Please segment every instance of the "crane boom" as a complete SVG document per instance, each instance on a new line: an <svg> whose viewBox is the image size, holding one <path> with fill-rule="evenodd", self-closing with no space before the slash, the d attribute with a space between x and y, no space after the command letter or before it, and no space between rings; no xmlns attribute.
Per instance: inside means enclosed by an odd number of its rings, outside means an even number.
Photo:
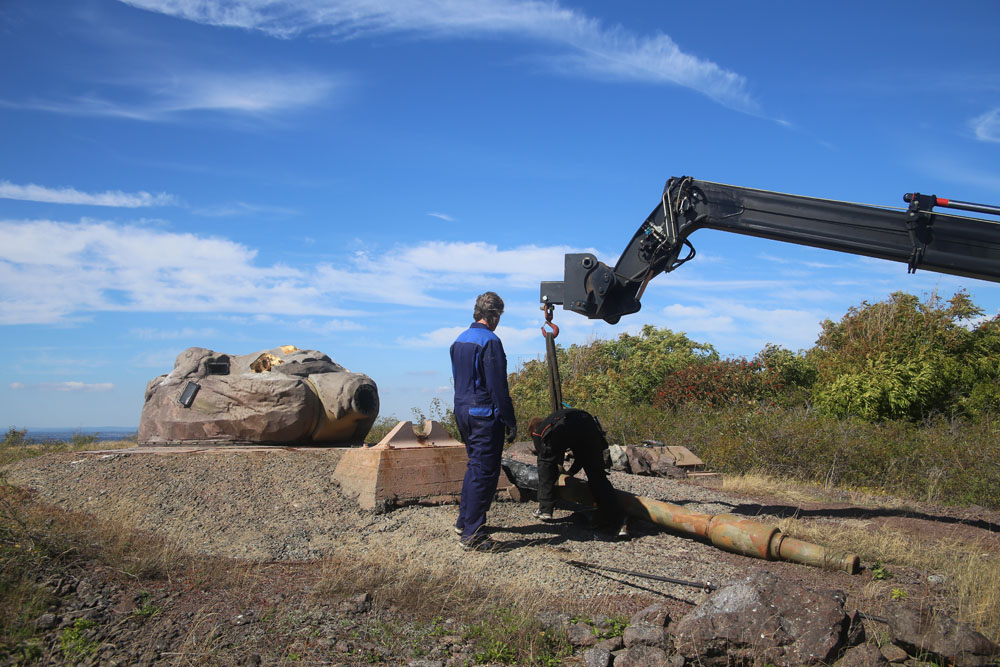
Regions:
<svg viewBox="0 0 1000 667"><path fill-rule="evenodd" d="M648 281L663 272L670 272L694 257L694 249L688 238L695 231L706 228L906 263L911 273L919 269L1000 282L1000 222L933 211L934 205L1000 214L1000 208L912 193L905 196L909 209L897 209L794 195L723 184L676 176L667 181L660 201L634 234L613 269L589 253L566 254L563 281L541 282L540 301L547 306L558 305L593 319L603 319L613 324L641 308L641 298Z"/></svg>

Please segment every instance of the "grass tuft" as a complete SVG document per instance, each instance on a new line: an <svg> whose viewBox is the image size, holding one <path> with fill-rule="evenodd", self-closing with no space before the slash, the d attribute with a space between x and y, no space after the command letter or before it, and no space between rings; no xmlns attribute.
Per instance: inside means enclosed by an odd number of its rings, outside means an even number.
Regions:
<svg viewBox="0 0 1000 667"><path fill-rule="evenodd" d="M393 605L428 625L433 630L444 615L466 620L463 636L474 644L476 663L552 665L571 653L571 648L563 635L543 628L537 620L539 610L566 602L546 599L534 591L520 590L477 571L458 572L442 567L435 569L412 563L387 563L374 556L341 553L324 560L320 578L314 589L319 596L343 596L369 591L378 602Z"/></svg>

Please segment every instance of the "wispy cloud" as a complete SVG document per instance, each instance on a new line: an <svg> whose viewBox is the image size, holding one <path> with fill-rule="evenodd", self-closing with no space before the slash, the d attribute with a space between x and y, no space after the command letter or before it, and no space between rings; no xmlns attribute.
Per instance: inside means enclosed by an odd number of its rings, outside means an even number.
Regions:
<svg viewBox="0 0 1000 667"><path fill-rule="evenodd" d="M259 117L315 106L325 101L344 82L326 75L290 72L252 72L230 73L189 71L159 78L150 74L132 79L117 80L112 83L88 82L88 93L59 99L23 100L0 100L0 107L28 109L70 115L115 117L143 121L175 121L190 113L210 112Z"/></svg>
<svg viewBox="0 0 1000 667"><path fill-rule="evenodd" d="M299 211L293 208L246 203L237 201L232 203L191 209L193 213L207 217L221 217L244 216L250 215L255 216L262 216L270 218L286 218L298 215Z"/></svg>
<svg viewBox="0 0 1000 667"><path fill-rule="evenodd" d="M291 267L280 264L261 265L255 249L226 239L94 221L75 223L44 221L0 221L0 323L67 323L96 312L176 312L226 314L265 314L267 318L298 316L295 326L326 334L363 329L353 318L356 304L388 303L411 307L435 306L450 309L468 306L453 295L500 287L537 289L538 281L555 277L566 253L580 248L527 246L505 249L486 243L431 242L362 252L315 265ZM152 329L134 329L133 335L151 340L207 333L193 329L169 333Z"/></svg>
<svg viewBox="0 0 1000 667"><path fill-rule="evenodd" d="M430 212L426 214L429 216L438 218L447 222L454 222L455 218L449 215L443 213L435 212Z"/></svg>
<svg viewBox="0 0 1000 667"><path fill-rule="evenodd" d="M396 339L396 344L401 347L412 348L428 348L447 349L455 340L458 335L468 327L459 325L458 327L443 327L415 336L400 337ZM540 332L537 327L523 328L510 327L502 325L497 328L496 332L503 342L505 349L512 350L524 348L528 342L536 343L540 338Z"/></svg>
<svg viewBox="0 0 1000 667"><path fill-rule="evenodd" d="M71 320L75 314L105 311L188 312L267 312L302 315L321 314L338 317L341 313L301 271L280 265L259 266L254 263L256 251L228 240L99 222L0 221L0 235L5 239L0 251L0 323L52 323Z"/></svg>
<svg viewBox="0 0 1000 667"><path fill-rule="evenodd" d="M129 335L137 339L150 341L157 340L194 339L201 339L219 336L219 331L212 328L205 328L197 329L189 327L185 327L181 329L169 330L150 328L133 328L129 330Z"/></svg>
<svg viewBox="0 0 1000 667"><path fill-rule="evenodd" d="M484 242L451 242L427 241L414 246L400 246L387 251L360 251L354 254L346 264L321 264L315 271L318 282L325 285L336 285L340 291L358 300L414 306L452 308L459 307L452 297L455 291L466 293L477 290L496 289L499 284L509 288L537 288L540 281L558 277L567 252L595 251L591 249L580 250L564 246L522 246L506 249Z"/></svg>
<svg viewBox="0 0 1000 667"><path fill-rule="evenodd" d="M326 335L343 332L351 332L362 331L366 328L361 324L352 320L339 318L320 321L316 321L308 318L297 321L293 325L296 330L304 330Z"/></svg>
<svg viewBox="0 0 1000 667"><path fill-rule="evenodd" d="M153 194L143 191L129 193L118 191L109 191L97 193L82 192L71 187L59 188L51 188L33 184L20 185L4 180L0 182L0 198L49 203L131 208L161 206L171 206L179 204L175 196L164 193Z"/></svg>
<svg viewBox="0 0 1000 667"><path fill-rule="evenodd" d="M973 119L970 122L971 127L977 139L983 141L1000 143L1000 108L996 108L981 115Z"/></svg>
<svg viewBox="0 0 1000 667"><path fill-rule="evenodd" d="M731 339L741 339L739 345L723 344L724 349L745 349L749 341L750 349L759 350L767 343L776 343L795 349L810 347L814 343L825 315L822 309L785 307L758 307L737 301L720 300L691 304L676 303L665 307L662 312L670 328L676 331L682 331L697 340L727 341Z"/></svg>
<svg viewBox="0 0 1000 667"><path fill-rule="evenodd" d="M108 392L114 390L115 385L109 382L99 383L86 383L78 381L63 381L65 382L44 383L28 385L18 382L11 383L9 387L14 390L33 389L44 391L67 392Z"/></svg>
<svg viewBox="0 0 1000 667"><path fill-rule="evenodd" d="M278 38L291 38L304 34L340 39L355 38L372 33L416 34L440 38L509 36L531 40L557 50L538 57L563 73L603 79L672 84L693 89L724 105L744 112L757 113L760 105L749 95L745 78L710 61L685 53L669 36L659 33L647 36L637 35L620 26L609 26L578 11L562 7L558 2L537 0L428 0L420 3L409 0L177 0L121 0L133 6L210 25L257 30Z"/></svg>
<svg viewBox="0 0 1000 667"><path fill-rule="evenodd" d="M784 265L793 264L815 269L826 269L839 268L840 265L829 263L820 262L777 256L766 253L760 253L758 257L766 261Z"/></svg>

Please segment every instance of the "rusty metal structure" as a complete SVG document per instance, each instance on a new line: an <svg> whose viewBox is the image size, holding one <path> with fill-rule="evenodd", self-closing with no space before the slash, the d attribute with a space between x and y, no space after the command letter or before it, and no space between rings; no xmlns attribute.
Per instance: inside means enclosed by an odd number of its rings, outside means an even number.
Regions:
<svg viewBox="0 0 1000 667"><path fill-rule="evenodd" d="M785 535L776 527L733 514L711 514L692 512L680 506L618 490L616 494L621 507L629 516L645 520L679 535L702 539L721 549L743 555L768 560L782 560L855 574L860 571L860 561L856 555L831 551L825 547ZM560 474L556 487L556 496L564 500L590 506L595 504L586 482ZM537 470L534 466L505 458L502 466L513 484L520 488L537 490Z"/></svg>

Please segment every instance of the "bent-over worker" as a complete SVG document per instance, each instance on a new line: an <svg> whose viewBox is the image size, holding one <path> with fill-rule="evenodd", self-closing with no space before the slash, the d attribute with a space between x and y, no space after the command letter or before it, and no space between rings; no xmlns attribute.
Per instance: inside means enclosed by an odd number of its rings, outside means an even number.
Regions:
<svg viewBox="0 0 1000 667"><path fill-rule="evenodd" d="M555 412L544 419L536 417L531 420L528 426L537 454L539 506L534 515L544 521L552 521L555 502L555 489L567 449L572 451L574 458L573 464L566 474L572 476L582 468L586 473L588 487L597 504L599 518L596 527L603 531L626 536L627 531L624 525L624 514L618 502L614 488L609 481L605 470L603 453L608 446L605 434L597 419L586 411L577 409L564 409Z"/></svg>

